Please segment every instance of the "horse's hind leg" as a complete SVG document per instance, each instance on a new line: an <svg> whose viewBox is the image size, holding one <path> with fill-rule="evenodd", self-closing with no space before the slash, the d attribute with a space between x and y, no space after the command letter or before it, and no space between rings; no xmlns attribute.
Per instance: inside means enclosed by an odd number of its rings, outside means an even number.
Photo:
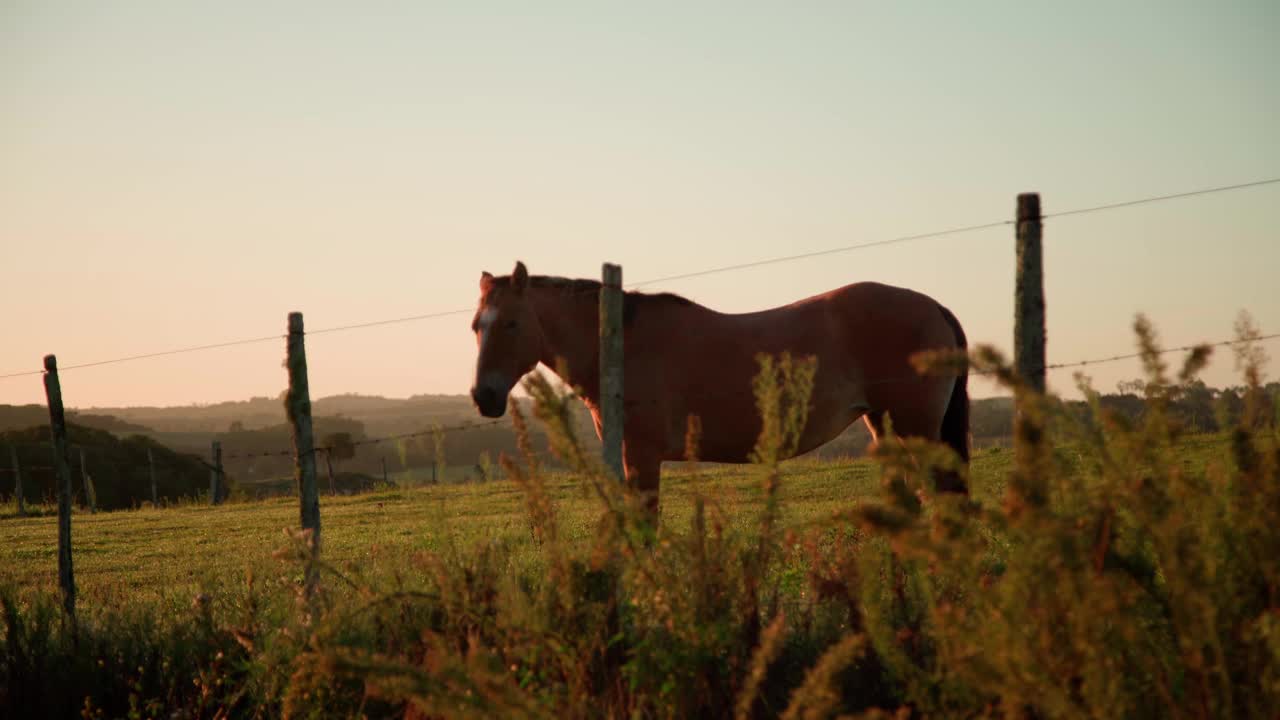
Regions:
<svg viewBox="0 0 1280 720"><path fill-rule="evenodd" d="M940 442L942 417L931 411L919 412L903 412L898 415L889 413L895 436L900 438L917 437L936 442ZM964 478L960 473L950 470L939 470L932 473L937 491L967 493L967 488ZM867 414L864 419L877 446L884 436L884 411L872 411Z"/></svg>
<svg viewBox="0 0 1280 720"><path fill-rule="evenodd" d="M878 447L884 439L886 432L885 422L886 412L882 410L875 410L867 413L864 417L864 421L872 437L873 448ZM901 438L909 436L924 436L929 437L927 433L916 432L916 424L911 422L909 418L904 422L899 422L898 417L890 414L889 418L892 424L895 436L901 444Z"/></svg>
<svg viewBox="0 0 1280 720"><path fill-rule="evenodd" d="M863 419L871 435L873 445L878 445L884 434L884 428L883 423L884 415L884 411L878 410L870 410L864 415Z"/></svg>

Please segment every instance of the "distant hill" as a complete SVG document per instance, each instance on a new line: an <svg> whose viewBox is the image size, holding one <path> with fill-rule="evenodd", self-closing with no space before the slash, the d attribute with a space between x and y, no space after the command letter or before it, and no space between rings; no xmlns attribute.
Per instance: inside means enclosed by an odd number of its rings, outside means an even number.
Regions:
<svg viewBox="0 0 1280 720"><path fill-rule="evenodd" d="M232 484L264 489L293 475L292 441L280 398L257 397L207 406L92 408L69 411L69 422L98 433L94 442L110 447L113 459L106 464L133 483L145 473L145 454L135 451L145 443L183 455L209 459L211 443L216 439L222 443L225 469ZM354 477L382 479L384 467L388 478L430 478L437 463L435 441L428 431L435 426L451 427L482 422L465 395L422 395L399 399L350 394L321 398L312 402L316 443L322 446L333 433L345 433L360 444L351 458L335 461L336 474L352 473L354 486L369 482ZM448 478L476 477L485 462L496 464L500 454L517 455L516 439L508 422L445 434L442 460ZM1242 388L1214 389L1197 382L1182 388L1170 408L1193 431L1217 430L1220 417L1236 418L1244 405ZM972 439L977 446L1006 443L1012 432L1013 404L1009 397L972 400L970 415ZM47 433L48 411L41 405L0 406L0 430L20 430ZM1146 409L1139 386L1127 385L1100 397L1101 406L1115 415L1138 419ZM871 439L862 423L856 423L836 439L810 453L819 457L861 455ZM207 490L207 473L202 467L174 462L186 469L172 491L181 494ZM599 446L586 409L575 403L579 435L591 449ZM1267 407L1260 417L1275 418L1280 407L1280 385L1271 384L1264 391ZM534 422L535 448L551 462L539 426ZM327 487L327 464L320 461L321 483ZM1068 403L1074 412L1087 413L1085 403ZM120 502L128 502L141 497L130 490ZM0 494L12 487L0 477ZM34 456L39 465L47 465L47 449L44 460ZM376 443L367 441L413 435Z"/></svg>
<svg viewBox="0 0 1280 720"><path fill-rule="evenodd" d="M280 398L255 397L248 400L204 406L162 407L107 407L68 412L69 420L122 436L141 435L174 451L210 460L212 441L222 442L225 470L232 482L246 487L276 482L293 474L292 441ZM319 445L332 433L348 433L356 441L407 435L419 436L357 447L355 457L335 463L336 473L351 473L381 479L384 465L389 476L431 477L436 461L434 439L427 432L434 426L449 427L482 423L469 397L462 395L420 395L402 399L357 395L341 395L313 400L314 434ZM516 439L508 423L445 434L443 460L450 478L475 476L484 459L496 464L501 453L517 454ZM46 428L49 420L46 407L39 405L0 406L0 429ZM583 408L577 415L582 437L588 445L599 446L588 415ZM322 485L327 487L326 464L320 463ZM545 456L545 441L537 440L535 444ZM534 437L541 437L535 423Z"/></svg>
<svg viewBox="0 0 1280 720"><path fill-rule="evenodd" d="M351 472L381 478L384 466L389 477L412 471L415 477L429 477L437 459L432 427L453 428L478 424L484 419L476 417L468 399L463 406L460 395L453 405L466 413L450 413L438 399L382 402L380 398L328 398L313 405L314 434L317 445L324 446L332 434L346 433L358 444L352 458L334 462L336 473ZM210 433L155 433L152 437L171 446L207 456L211 442L216 439L223 445L225 469L246 487L292 475L294 468L292 453L278 453L292 447L291 429L283 422L263 428ZM475 476L484 459L496 464L501 454L518 455L517 441L508 419L500 424L447 430L443 434L443 465L451 469L449 477ZM583 409L578 418L580 436L589 447L599 447L588 415ZM534 448L548 462L553 463L540 427L533 423ZM324 486L327 467L322 456L318 465ZM341 408L343 415L321 415L320 408L328 412ZM531 409L526 407L526 415L532 417Z"/></svg>
<svg viewBox="0 0 1280 720"><path fill-rule="evenodd" d="M40 425L48 425L49 415L47 407L43 405L30 404L21 406L7 405L0 405L0 432L24 429ZM68 421L83 426L102 430L118 434L141 433L151 431L149 427L127 421L116 415L78 412L70 409L67 413Z"/></svg>
<svg viewBox="0 0 1280 720"><path fill-rule="evenodd" d="M432 424L457 424L479 418L469 397L463 395L423 395L399 398L347 394L313 399L313 416L341 416L360 421L372 434L399 434L416 431ZM255 397L245 401L232 401L214 404L170 407L113 407L89 408L86 412L111 416L161 433L222 432L261 429L284 423L285 417L282 398Z"/></svg>
<svg viewBox="0 0 1280 720"><path fill-rule="evenodd" d="M210 472L198 458L177 452L141 435L121 438L109 432L74 424L68 424L69 453L76 503L83 505L86 501L83 478L86 467L95 487L98 509L107 510L133 507L151 500L151 484L147 453L150 448L156 471L157 496L164 502L208 494ZM7 448L16 449L23 475L23 496L29 502L55 502L57 496L50 431L47 424L26 429L0 433L0 446L6 450L0 456L0 502L12 502L14 486ZM81 466L81 450L85 462Z"/></svg>
<svg viewBox="0 0 1280 720"><path fill-rule="evenodd" d="M207 406L96 408L72 415L76 421L118 434L142 434L176 451L209 459L211 442L218 439L224 448L226 471L235 482L248 486L279 481L293 474L290 433L280 399L259 397ZM462 395L420 395L402 399L350 394L322 398L313 402L315 437L320 444L332 433L348 432L356 441L425 432L435 425L447 427L480 422L469 397ZM391 442L363 445L356 449L355 457L337 464L338 473L353 472L381 479L384 460L389 477L404 474L429 477L435 462L434 440L428 435ZM444 460L455 476L472 474L484 456L495 464L502 453L517 454L515 437L507 423L496 426L447 434L444 445ZM972 432L976 445L1004 442L1012 432L1012 400L1008 398L974 399L971 409ZM871 438L863 423L855 423L839 437L810 453L817 457L856 456L864 453ZM47 425L47 411L42 405L0 407L0 427ZM599 447L588 413L578 405L579 434L590 447ZM545 441L538 439L537 446L545 454ZM535 437L541 438L540 429L534 424ZM327 468L321 462L322 477Z"/></svg>
<svg viewBox="0 0 1280 720"><path fill-rule="evenodd" d="M231 401L209 405L199 405L164 407L117 407L89 408L84 411L121 418L126 421L142 425L159 432L214 432L227 430L233 421L250 428L270 426L284 421L283 404L278 398L255 397L245 401Z"/></svg>

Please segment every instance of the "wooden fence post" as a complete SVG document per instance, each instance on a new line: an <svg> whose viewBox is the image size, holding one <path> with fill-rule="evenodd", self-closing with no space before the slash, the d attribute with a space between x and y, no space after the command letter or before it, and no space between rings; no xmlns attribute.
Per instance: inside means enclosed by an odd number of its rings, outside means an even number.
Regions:
<svg viewBox="0 0 1280 720"><path fill-rule="evenodd" d="M623 461L624 383L624 358L622 268L617 265L605 263L602 270L602 284L599 303L600 343L599 359L601 430L605 466L621 481L625 480Z"/></svg>
<svg viewBox="0 0 1280 720"><path fill-rule="evenodd" d="M211 505L218 505L224 492L223 471L221 442L213 439L211 447L211 456L212 462L210 484L210 499Z"/></svg>
<svg viewBox="0 0 1280 720"><path fill-rule="evenodd" d="M433 484L438 484L446 476L447 464L445 445L445 431L437 424L432 426L431 432L433 447L433 468L432 480Z"/></svg>
<svg viewBox="0 0 1280 720"><path fill-rule="evenodd" d="M1043 394L1046 388L1045 373L1046 343L1045 303L1041 242L1042 234L1040 199L1038 193L1023 193L1017 197L1016 268L1014 351L1016 369L1028 386Z"/></svg>
<svg viewBox="0 0 1280 720"><path fill-rule="evenodd" d="M51 437L53 445L53 459L58 485L58 558L59 580L64 610L74 623L76 594L72 562L71 531L71 504L72 490L71 471L67 456L66 425L55 355L47 355L44 359L44 383L50 416Z"/></svg>
<svg viewBox="0 0 1280 720"><path fill-rule="evenodd" d="M10 451L11 461L14 477L15 494L17 505L17 515L21 517L25 516L25 498L20 465L16 448L14 445L10 445Z"/></svg>
<svg viewBox="0 0 1280 720"><path fill-rule="evenodd" d="M79 450L79 456L82 473L82 480L87 504L91 514L96 514L96 490L93 483L92 478L88 471L83 446Z"/></svg>
<svg viewBox="0 0 1280 720"><path fill-rule="evenodd" d="M149 469L151 495L153 507L158 506L158 497L156 473L152 449L148 446L147 451L147 457Z"/></svg>
<svg viewBox="0 0 1280 720"><path fill-rule="evenodd" d="M1015 470L1008 486L1006 505L1017 512L1022 508L1042 508L1048 500L1048 491L1041 473L1046 457L1042 418L1038 406L1046 389L1046 333L1040 196L1035 193L1023 193L1017 197L1015 316L1014 358L1015 368L1026 388L1017 392L1015 398L1014 442Z"/></svg>
<svg viewBox="0 0 1280 720"><path fill-rule="evenodd" d="M297 311L288 315L287 366L289 386L286 398L286 412L291 425L291 432L295 453L295 477L299 488L301 525L304 531L310 531L310 550L313 561L319 557L321 533L319 500L316 473L316 450L314 442L305 351L303 315ZM314 594L318 578L315 562L309 562L306 579L307 596Z"/></svg>
<svg viewBox="0 0 1280 720"><path fill-rule="evenodd" d="M382 474L384 482L384 487L389 485L388 478L388 473L387 468L386 459L385 455L381 457L381 462Z"/></svg>

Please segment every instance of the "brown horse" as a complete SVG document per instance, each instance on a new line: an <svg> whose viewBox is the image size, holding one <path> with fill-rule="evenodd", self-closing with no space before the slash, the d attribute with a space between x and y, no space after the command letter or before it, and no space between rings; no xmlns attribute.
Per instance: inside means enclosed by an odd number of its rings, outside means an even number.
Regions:
<svg viewBox="0 0 1280 720"><path fill-rule="evenodd" d="M929 297L914 291L863 281L777 308L746 314L722 314L675 295L627 293L624 299L624 462L628 483L645 494L656 512L661 462L682 459L688 416L701 418L700 459L713 462L746 463L762 426L751 389L761 353L817 357L810 411L796 451L802 454L834 438L861 417L877 442L884 433L883 418L888 412L896 434L946 442L965 462L969 461L967 376L920 376L908 361L916 351L966 348L966 338L954 314ZM472 397L482 416L502 417L513 385L540 362L552 369L567 368L565 380L580 388L599 432L599 282L529 275L521 262L508 277L481 274L481 298L473 323L479 349ZM938 489L965 492L964 482L956 475L939 475Z"/></svg>

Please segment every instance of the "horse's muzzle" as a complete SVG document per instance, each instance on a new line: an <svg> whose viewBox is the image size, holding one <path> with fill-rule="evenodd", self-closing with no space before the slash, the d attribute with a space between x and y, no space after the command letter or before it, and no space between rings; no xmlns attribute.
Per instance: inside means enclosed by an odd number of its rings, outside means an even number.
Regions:
<svg viewBox="0 0 1280 720"><path fill-rule="evenodd" d="M471 389L471 395L474 403L482 416L490 418L499 418L505 414L506 406L506 397L504 393L500 393L492 387L484 386L478 386Z"/></svg>

